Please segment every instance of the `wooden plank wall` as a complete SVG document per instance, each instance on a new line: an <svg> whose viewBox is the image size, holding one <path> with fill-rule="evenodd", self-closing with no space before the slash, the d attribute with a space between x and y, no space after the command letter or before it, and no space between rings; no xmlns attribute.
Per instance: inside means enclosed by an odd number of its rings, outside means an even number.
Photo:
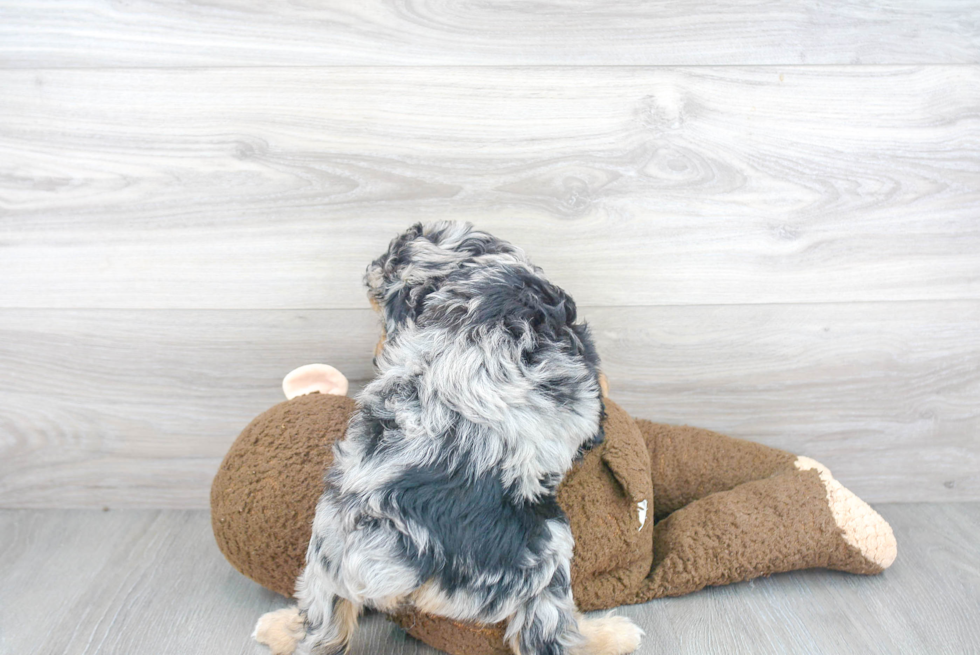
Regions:
<svg viewBox="0 0 980 655"><path fill-rule="evenodd" d="M361 271L394 234L415 220L467 219L520 245L575 298L594 329L616 399L638 417L700 425L806 454L825 462L848 486L872 501L979 500L980 490L980 3L857 3L834 7L785 2L656 4L610 1L555 3L216 3L0 0L0 507L206 507L210 478L231 441L252 417L280 399L279 380L293 366L312 361L333 362L359 384L368 378L377 325L360 286Z"/></svg>

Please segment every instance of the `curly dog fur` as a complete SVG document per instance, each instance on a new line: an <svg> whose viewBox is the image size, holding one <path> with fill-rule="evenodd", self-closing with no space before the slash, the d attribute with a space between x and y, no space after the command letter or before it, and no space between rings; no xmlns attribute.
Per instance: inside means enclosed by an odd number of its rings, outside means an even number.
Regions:
<svg viewBox="0 0 980 655"><path fill-rule="evenodd" d="M324 493L318 501L306 567L297 584L298 612L307 633L300 650L325 655L346 647L363 607L389 610L406 605L452 619L492 623L508 621L507 641L519 655L561 655L567 653L623 653L636 649L641 631L622 617L587 620L576 612L568 573L574 544L567 520L555 499L555 489L581 452L601 442L602 395L596 351L586 325L577 321L575 303L516 247L464 223L442 222L412 227L392 241L386 253L370 264L364 278L373 304L383 313L385 339L375 358L378 375L361 393L344 441L338 442Z"/></svg>

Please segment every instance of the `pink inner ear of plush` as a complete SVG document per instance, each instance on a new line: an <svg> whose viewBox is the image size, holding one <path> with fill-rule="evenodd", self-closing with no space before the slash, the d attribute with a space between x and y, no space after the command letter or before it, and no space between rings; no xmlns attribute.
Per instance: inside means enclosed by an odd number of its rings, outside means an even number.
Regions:
<svg viewBox="0 0 980 655"><path fill-rule="evenodd" d="M322 364L308 364L295 369L286 375L283 381L283 389L285 396L289 399L315 392L342 396L347 394L349 384L345 376L338 370L330 365Z"/></svg>

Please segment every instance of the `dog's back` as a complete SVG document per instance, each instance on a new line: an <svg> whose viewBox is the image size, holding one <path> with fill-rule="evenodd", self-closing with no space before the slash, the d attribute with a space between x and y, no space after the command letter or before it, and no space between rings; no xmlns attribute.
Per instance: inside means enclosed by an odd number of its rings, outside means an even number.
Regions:
<svg viewBox="0 0 980 655"><path fill-rule="evenodd" d="M597 356L586 327L576 322L575 302L531 265L521 251L467 225L444 223L414 227L393 241L387 253L370 265L365 280L384 316L387 338L377 359L378 375L358 397L359 408L337 450L325 491L318 504L304 572L296 590L311 635L306 644L326 652L347 642L361 606L388 610L407 603L437 616L491 623L509 619L508 639L522 653L561 653L583 639L576 627L569 572L573 543L567 520L555 499L555 489L580 452L601 440L600 422L602 409Z"/></svg>

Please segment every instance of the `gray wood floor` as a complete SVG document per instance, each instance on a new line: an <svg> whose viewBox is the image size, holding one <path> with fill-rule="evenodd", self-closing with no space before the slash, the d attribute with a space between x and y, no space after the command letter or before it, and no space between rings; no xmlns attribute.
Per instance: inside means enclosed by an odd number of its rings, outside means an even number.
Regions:
<svg viewBox="0 0 980 655"><path fill-rule="evenodd" d="M255 619L263 612L286 605L287 600L263 589L231 569L214 544L207 512L188 510L1 510L0 523L0 655L128 655L147 653L183 655L238 655L267 653L248 638ZM874 653L959 654L980 653L980 503L887 504L876 507L895 529L900 557L882 576L868 578L824 571L797 572L620 609L643 627L647 634L640 653L658 654L781 653L869 654ZM355 655L436 654L377 615L366 618L352 650Z"/></svg>

